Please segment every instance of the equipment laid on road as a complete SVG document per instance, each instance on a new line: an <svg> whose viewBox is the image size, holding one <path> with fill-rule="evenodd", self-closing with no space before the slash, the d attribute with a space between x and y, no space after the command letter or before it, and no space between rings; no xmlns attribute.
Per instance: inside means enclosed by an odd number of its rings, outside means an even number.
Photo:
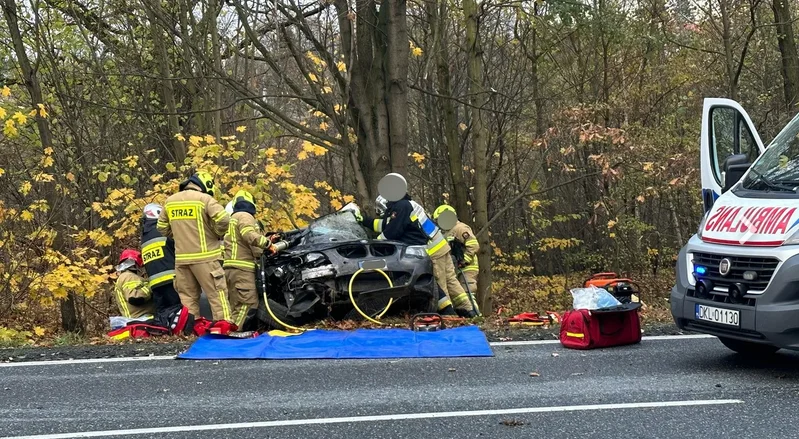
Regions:
<svg viewBox="0 0 799 439"><path fill-rule="evenodd" d="M436 313L422 313L414 315L412 318L409 325L411 330L421 332L431 332L445 329L444 321L441 315Z"/></svg>
<svg viewBox="0 0 799 439"><path fill-rule="evenodd" d="M586 309L576 309L568 311L563 315L560 331L560 342L565 348L580 349L589 349L634 344L641 341L641 330L638 312L641 305L637 303L628 303L614 307L590 310Z"/></svg>
<svg viewBox="0 0 799 439"><path fill-rule="evenodd" d="M512 326L546 326L555 324L560 322L560 315L552 311L546 311L544 316L540 316L538 313L532 312L527 312L518 314L515 316L508 319L508 323Z"/></svg>

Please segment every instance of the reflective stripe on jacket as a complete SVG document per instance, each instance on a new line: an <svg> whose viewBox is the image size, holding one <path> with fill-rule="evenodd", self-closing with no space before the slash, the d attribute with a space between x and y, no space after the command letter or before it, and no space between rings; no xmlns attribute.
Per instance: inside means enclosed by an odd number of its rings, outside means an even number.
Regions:
<svg viewBox="0 0 799 439"><path fill-rule="evenodd" d="M150 289L146 281L131 270L120 273L115 285L115 295L120 312L123 317L132 318L139 318L145 316L150 316L154 314L154 306L151 297ZM146 303L142 305L133 305L128 301L132 298L146 299Z"/></svg>
<svg viewBox="0 0 799 439"><path fill-rule="evenodd" d="M143 223L142 232L142 246L141 251L145 269L147 273L150 287L157 287L172 282L175 276L175 254L174 241L170 238L163 237L157 229L157 219L145 219Z"/></svg>
<svg viewBox="0 0 799 439"><path fill-rule="evenodd" d="M467 265L460 270L465 272L470 271L479 271L477 253L479 250L479 243L471 228L466 224L460 221L459 220L452 229L446 232L447 238L456 240L464 245L464 252L463 261Z"/></svg>
<svg viewBox="0 0 799 439"><path fill-rule="evenodd" d="M224 253L224 268L230 268L232 267L252 270L256 269L256 265L255 261L260 257L264 250L270 243L269 239L260 232L260 226L252 215L246 212L241 211L233 214L231 217L227 232L225 236Z"/></svg>
<svg viewBox="0 0 799 439"><path fill-rule="evenodd" d="M200 191L198 186L191 183L185 189L171 196L167 199L158 221L157 229L165 236L174 238L175 246L175 266L188 265L194 263L219 260L222 256L220 242L228 228L230 217L221 205L211 196Z"/></svg>

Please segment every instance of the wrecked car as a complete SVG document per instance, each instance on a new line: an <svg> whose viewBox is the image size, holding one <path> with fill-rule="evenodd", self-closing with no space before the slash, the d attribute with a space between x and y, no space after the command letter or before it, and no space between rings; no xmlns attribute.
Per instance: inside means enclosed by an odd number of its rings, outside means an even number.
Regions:
<svg viewBox="0 0 799 439"><path fill-rule="evenodd" d="M400 242L372 239L368 231L359 224L351 212L341 211L317 219L305 228L283 233L282 238L290 247L272 256L264 255L257 266L256 283L261 300L257 314L260 321L270 326L283 327L270 316L269 310L280 320L290 325L301 325L327 317L335 319L362 319L361 315L354 307L353 300L363 313L373 318L383 315L407 312L433 312L437 306L438 289L433 274L432 263L423 246L409 246ZM264 291L270 304L267 311L264 301Z"/></svg>

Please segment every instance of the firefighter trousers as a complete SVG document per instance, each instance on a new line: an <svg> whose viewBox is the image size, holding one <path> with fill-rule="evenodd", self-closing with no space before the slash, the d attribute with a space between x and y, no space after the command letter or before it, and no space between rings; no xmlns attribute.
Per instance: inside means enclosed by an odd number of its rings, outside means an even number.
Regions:
<svg viewBox="0 0 799 439"><path fill-rule="evenodd" d="M201 292L205 292L212 312L213 320L217 321L224 320L232 322L232 318L224 270L218 261L208 261L174 267L176 271L175 284L182 304L188 308L190 313L196 316L200 316L200 310L199 303Z"/></svg>
<svg viewBox="0 0 799 439"><path fill-rule="evenodd" d="M171 281L164 284L153 287L151 289L153 300L156 308L156 312L160 313L173 307L173 306L181 304L181 300L176 291L173 282Z"/></svg>
<svg viewBox="0 0 799 439"><path fill-rule="evenodd" d="M437 283L441 289L449 298L455 309L465 311L473 311L473 306L468 296L458 280L455 269L449 251L444 254L438 255L432 259L433 267L433 273Z"/></svg>
<svg viewBox="0 0 799 439"><path fill-rule="evenodd" d="M236 268L225 268L225 276L227 280L227 285L230 297L230 304L234 323L241 329L247 316L249 310L258 308L259 302L257 294L255 279L255 273L251 270Z"/></svg>

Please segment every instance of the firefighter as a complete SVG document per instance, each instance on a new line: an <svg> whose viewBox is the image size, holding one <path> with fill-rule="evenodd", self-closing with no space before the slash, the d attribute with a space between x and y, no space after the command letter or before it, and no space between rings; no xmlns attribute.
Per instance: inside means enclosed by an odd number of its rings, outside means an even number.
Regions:
<svg viewBox="0 0 799 439"><path fill-rule="evenodd" d="M148 320L153 318L155 311L148 282L140 276L140 272L143 264L141 253L134 249L126 249L121 254L119 260L119 264L116 268L118 276L115 286L115 295L118 307L122 316L131 319Z"/></svg>
<svg viewBox="0 0 799 439"><path fill-rule="evenodd" d="M257 309L259 302L256 289L255 276L256 262L265 250L271 254L275 253L271 240L261 232L261 225L255 220L256 208L252 194L244 190L239 190L234 197L230 221L224 244L224 267L228 290L230 294L230 302L235 324L241 328L251 311Z"/></svg>
<svg viewBox="0 0 799 439"><path fill-rule="evenodd" d="M382 179L378 186L381 195L375 203L380 207L385 199L384 214L379 218L366 218L357 212L363 225L379 233L387 239L400 241L409 245L425 245L433 264L433 273L439 287L444 293L439 302L439 310L443 312L450 303L463 317L473 317L477 315L470 299L458 281L450 254L450 247L440 230L428 217L421 205L412 200L407 193L407 183L400 174L392 173Z"/></svg>
<svg viewBox="0 0 799 439"><path fill-rule="evenodd" d="M202 291L206 292L214 321L208 332L225 334L236 329L231 312L224 270L220 263L221 255L220 241L227 231L230 219L229 215L214 198L215 190L213 177L205 172L198 172L180 184L178 193L172 195L166 200L165 207L159 216L157 228L165 237L173 237L175 242L175 284L182 303L187 307L192 315L200 316L199 300Z"/></svg>
<svg viewBox="0 0 799 439"><path fill-rule="evenodd" d="M144 266L148 276L148 282L156 310L159 314L181 303L180 299L174 287L175 269L175 247L174 240L163 236L157 229L157 222L163 208L160 204L150 203L145 206L142 224L141 250Z"/></svg>
<svg viewBox="0 0 799 439"><path fill-rule="evenodd" d="M447 240L452 243L453 248L459 248L460 251L452 251L458 254L457 263L458 267L463 274L466 288L472 296L476 295L477 289L477 278L479 270L477 255L479 248L479 243L471 228L466 224L458 219L455 209L449 205L443 204L436 209L433 214L433 219L444 232Z"/></svg>

